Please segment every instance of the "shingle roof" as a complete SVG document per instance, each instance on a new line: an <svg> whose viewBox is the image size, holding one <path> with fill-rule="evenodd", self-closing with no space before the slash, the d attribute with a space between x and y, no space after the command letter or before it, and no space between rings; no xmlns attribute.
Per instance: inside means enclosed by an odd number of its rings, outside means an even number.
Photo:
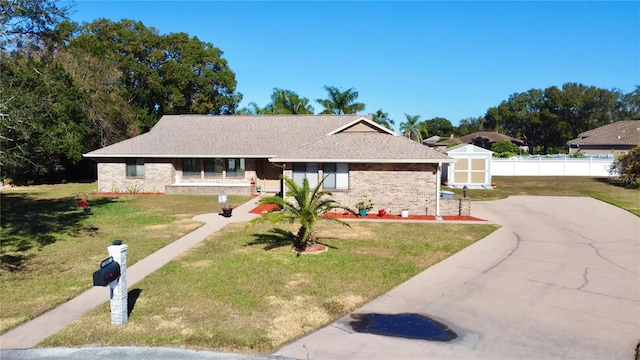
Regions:
<svg viewBox="0 0 640 360"><path fill-rule="evenodd" d="M403 136L393 135L382 133L349 133L345 132L323 137L314 142L305 145L273 158L273 161L280 162L298 161L337 162L408 162L421 163L448 162L453 160L444 154L436 151L429 147L418 143Z"/></svg>
<svg viewBox="0 0 640 360"><path fill-rule="evenodd" d="M165 115L148 133L84 154L89 158L122 157L145 157L149 158L170 157L210 157L234 157L287 159L310 160L308 159L341 161L374 162L386 161L393 162L446 162L450 158L443 154L391 132L387 132L382 129L378 132L346 132L332 133L360 120L374 127L379 126L372 123L370 115L352 115L245 115L223 116L189 115Z"/></svg>
<svg viewBox="0 0 640 360"><path fill-rule="evenodd" d="M218 157L249 157L264 158L274 156L297 146L324 135L337 128L362 117L371 118L367 115L273 115L269 116L251 115L216 116L198 115L164 115L148 133L93 151L84 156L89 157Z"/></svg>
<svg viewBox="0 0 640 360"><path fill-rule="evenodd" d="M470 134L466 135L459 138L463 143L471 143L473 139L479 138L483 138L487 139L491 142L502 140L507 140L518 143L522 144L524 143L520 140L507 135L494 132L477 132Z"/></svg>
<svg viewBox="0 0 640 360"><path fill-rule="evenodd" d="M594 129L581 133L578 138L570 140L567 144L588 145L629 145L631 146L640 144L640 120L628 120L624 121L619 121Z"/></svg>

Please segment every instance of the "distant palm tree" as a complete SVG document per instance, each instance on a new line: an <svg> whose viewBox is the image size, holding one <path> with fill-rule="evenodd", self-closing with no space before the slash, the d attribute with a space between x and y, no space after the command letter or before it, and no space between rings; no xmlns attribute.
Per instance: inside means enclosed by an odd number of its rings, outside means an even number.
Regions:
<svg viewBox="0 0 640 360"><path fill-rule="evenodd" d="M285 90L274 88L274 92L271 96L272 101L268 106L273 114L313 114L314 110L312 106L309 103L309 99L300 97L297 93L289 90Z"/></svg>
<svg viewBox="0 0 640 360"><path fill-rule="evenodd" d="M328 93L328 99L317 99L316 101L324 107L322 114L354 114L365 109L365 104L356 102L358 97L358 93L355 89L351 88L343 92L341 92L338 88L334 87L324 86L324 88Z"/></svg>
<svg viewBox="0 0 640 360"><path fill-rule="evenodd" d="M395 121L389 118L388 113L383 112L382 109L378 109L372 116L373 121L387 128L388 129L392 129L392 126L395 125Z"/></svg>
<svg viewBox="0 0 640 360"><path fill-rule="evenodd" d="M335 221L350 227L350 225L343 221L336 218L321 216L325 213L334 209L342 209L341 205L330 198L331 194L330 192L320 190L324 179L313 189L310 189L308 179L304 178L302 186L297 185L292 179L280 176L285 180L287 188L287 196L293 198L293 202L278 196L273 196L265 197L259 200L259 204L277 204L282 210L267 213L254 220L254 223L265 221L276 222L287 221L292 223L298 222L300 226L294 242L294 248L298 251L302 251L313 248L316 244L317 238L315 230L316 223L320 220L330 220Z"/></svg>
<svg viewBox="0 0 640 360"><path fill-rule="evenodd" d="M416 115L412 116L405 113L407 121L400 123L400 130L404 136L409 138L418 142L422 142L421 128L421 124L418 123L420 115Z"/></svg>
<svg viewBox="0 0 640 360"><path fill-rule="evenodd" d="M250 102L247 107L240 109L235 112L236 115L262 115L267 114L269 113L269 109L268 107L262 108L259 106L254 102Z"/></svg>

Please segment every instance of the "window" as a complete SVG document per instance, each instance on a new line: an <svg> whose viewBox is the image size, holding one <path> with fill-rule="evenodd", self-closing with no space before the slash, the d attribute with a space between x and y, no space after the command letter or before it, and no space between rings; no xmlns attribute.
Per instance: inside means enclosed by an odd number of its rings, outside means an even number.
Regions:
<svg viewBox="0 0 640 360"><path fill-rule="evenodd" d="M137 158L133 159L126 159L126 177L144 177L145 173L144 163L144 159L142 158Z"/></svg>
<svg viewBox="0 0 640 360"><path fill-rule="evenodd" d="M323 185L323 189L328 189L345 190L349 188L349 169L348 164L344 163L328 163L323 165L323 169L325 178Z"/></svg>
<svg viewBox="0 0 640 360"><path fill-rule="evenodd" d="M204 167L205 177L223 177L224 164L223 159L219 158L214 159L204 159Z"/></svg>
<svg viewBox="0 0 640 360"><path fill-rule="evenodd" d="M183 159L183 177L189 177L200 176L200 171L199 160L195 159Z"/></svg>
<svg viewBox="0 0 640 360"><path fill-rule="evenodd" d="M245 177L245 158L231 158L227 159L226 176L229 177Z"/></svg>
<svg viewBox="0 0 640 360"><path fill-rule="evenodd" d="M227 159L219 158L211 159L189 158L187 159L182 159L182 169L183 177L192 177L199 178L203 176L209 178L244 178L245 174L245 158L231 158Z"/></svg>
<svg viewBox="0 0 640 360"><path fill-rule="evenodd" d="M314 188L318 183L318 167L316 163L293 163L293 181L298 185L302 187L303 179L307 179L311 188Z"/></svg>

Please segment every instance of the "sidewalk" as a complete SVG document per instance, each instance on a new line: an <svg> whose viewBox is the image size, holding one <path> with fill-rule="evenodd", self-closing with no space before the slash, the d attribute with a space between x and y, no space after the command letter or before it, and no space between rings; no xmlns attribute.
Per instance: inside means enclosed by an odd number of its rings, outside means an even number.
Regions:
<svg viewBox="0 0 640 360"><path fill-rule="evenodd" d="M31 348L63 328L79 317L92 310L109 300L109 287L94 287L78 296L39 316L15 328L0 336L0 349L22 349ZM163 266L176 257L230 223L249 221L259 215L249 213L256 205L258 198L254 198L234 209L233 214L230 218L226 218L216 213L205 214L196 216L192 219L205 223L201 227L153 253L147 257L127 268L127 283L130 287ZM107 250L105 245L105 255Z"/></svg>

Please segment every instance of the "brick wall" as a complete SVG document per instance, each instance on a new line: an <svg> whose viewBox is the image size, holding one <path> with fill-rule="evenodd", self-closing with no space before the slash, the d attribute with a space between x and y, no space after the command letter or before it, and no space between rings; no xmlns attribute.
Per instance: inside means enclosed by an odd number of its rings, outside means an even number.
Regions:
<svg viewBox="0 0 640 360"><path fill-rule="evenodd" d="M145 177L126 178L126 164L124 159L112 159L107 162L98 162L98 192L140 192L165 193L165 186L172 183L174 168L170 161L166 160L155 159L145 160Z"/></svg>
<svg viewBox="0 0 640 360"><path fill-rule="evenodd" d="M355 204L361 200L369 198L375 205L371 213L376 213L380 209L384 209L390 214L399 214L404 208L414 215L435 215L437 164L349 164L349 190L331 190L334 199L344 206L355 210ZM440 198L440 215L470 215L470 201L461 199L448 199ZM292 170L286 170L286 176L292 177ZM322 170L319 177L322 178ZM292 168L289 164L287 168Z"/></svg>
<svg viewBox="0 0 640 360"><path fill-rule="evenodd" d="M384 208L389 214L399 214L404 209L415 215L435 215L435 209L437 164L349 164L349 190L332 190L333 198L344 206L355 210L355 204L361 200L369 198L375 204L372 213ZM255 171L247 171L244 179L206 179L212 186L202 186L206 182L199 178L196 184L188 184L196 179L180 179L180 185L175 187L175 176L181 174L170 160L145 160L145 178L126 178L126 167L124 159L111 159L110 162L102 162L98 164L98 184L100 192L162 192L170 194L191 194L214 195L220 194L237 195L251 195L253 191L247 180L256 175ZM440 198L440 215L470 215L470 199ZM288 163L286 175L292 177L291 165ZM320 179L323 174L320 168Z"/></svg>
<svg viewBox="0 0 640 360"><path fill-rule="evenodd" d="M451 215L467 215L467 216L471 214L471 200L468 198L440 198L440 215L444 216ZM430 209L430 215L435 214L435 202Z"/></svg>

